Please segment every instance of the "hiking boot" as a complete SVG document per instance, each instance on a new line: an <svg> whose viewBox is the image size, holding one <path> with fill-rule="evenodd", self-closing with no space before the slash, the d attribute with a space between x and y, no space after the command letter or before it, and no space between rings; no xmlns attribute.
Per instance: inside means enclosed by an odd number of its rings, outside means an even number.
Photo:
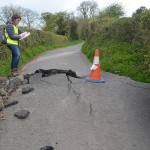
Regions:
<svg viewBox="0 0 150 150"><path fill-rule="evenodd" d="M12 76L17 77L15 76L19 76L19 73L17 68L13 68L15 69L12 69L11 74L12 72Z"/></svg>

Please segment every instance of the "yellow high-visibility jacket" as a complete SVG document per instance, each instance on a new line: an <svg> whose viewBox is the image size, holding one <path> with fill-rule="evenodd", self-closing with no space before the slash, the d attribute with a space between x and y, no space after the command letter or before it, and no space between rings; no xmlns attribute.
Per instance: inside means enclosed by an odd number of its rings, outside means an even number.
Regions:
<svg viewBox="0 0 150 150"><path fill-rule="evenodd" d="M7 24L5 35L7 44L10 45L18 45L19 43L20 36L17 34L19 34L19 30L18 26L12 25L14 24L9 24L8 26Z"/></svg>

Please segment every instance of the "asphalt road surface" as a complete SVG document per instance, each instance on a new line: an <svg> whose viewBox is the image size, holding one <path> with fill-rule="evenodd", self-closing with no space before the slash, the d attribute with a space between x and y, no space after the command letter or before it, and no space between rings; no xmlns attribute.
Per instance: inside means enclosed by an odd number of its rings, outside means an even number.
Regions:
<svg viewBox="0 0 150 150"><path fill-rule="evenodd" d="M31 85L34 89L30 94L22 95L19 91L11 98L19 101L20 102L16 105L6 109L5 112L7 119L3 121L0 121L0 150L40 150L40 148L46 145L53 146L55 150L150 150L150 84L147 84L136 82L126 77L115 75L110 73L102 72L102 75L106 82L107 83L95 84L87 82L83 79L69 78L72 80L72 84L68 83L66 76L62 74L55 75L41 79L40 76L36 76L31 79ZM81 47L80 44L72 47L58 49L47 52L28 64L24 68L24 73L31 73L40 68L47 69L72 69L79 75L86 75L89 73L89 69L91 65L80 51ZM24 120L20 120L14 117L13 114L20 109L25 109L30 111L30 114L28 118Z"/></svg>

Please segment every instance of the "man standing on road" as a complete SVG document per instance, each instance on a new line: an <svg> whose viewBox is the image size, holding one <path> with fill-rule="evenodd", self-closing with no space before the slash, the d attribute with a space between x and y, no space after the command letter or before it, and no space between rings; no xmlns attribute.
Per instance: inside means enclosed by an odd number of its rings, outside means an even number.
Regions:
<svg viewBox="0 0 150 150"><path fill-rule="evenodd" d="M19 75L18 70L18 66L20 58L20 52L19 43L19 39L23 37L19 35L21 32L19 28L18 29L18 25L21 19L21 16L17 14L14 14L11 19L8 23L6 27L6 31L5 33L7 45L8 47L11 51L12 55L11 68L11 72L13 76L15 76Z"/></svg>

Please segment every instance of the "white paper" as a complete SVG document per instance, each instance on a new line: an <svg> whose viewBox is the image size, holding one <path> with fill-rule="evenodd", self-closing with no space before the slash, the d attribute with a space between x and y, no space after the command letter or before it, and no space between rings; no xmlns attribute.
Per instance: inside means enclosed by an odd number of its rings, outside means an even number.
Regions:
<svg viewBox="0 0 150 150"><path fill-rule="evenodd" d="M18 40L21 40L29 36L30 34L30 32L24 32L19 35L23 37Z"/></svg>

